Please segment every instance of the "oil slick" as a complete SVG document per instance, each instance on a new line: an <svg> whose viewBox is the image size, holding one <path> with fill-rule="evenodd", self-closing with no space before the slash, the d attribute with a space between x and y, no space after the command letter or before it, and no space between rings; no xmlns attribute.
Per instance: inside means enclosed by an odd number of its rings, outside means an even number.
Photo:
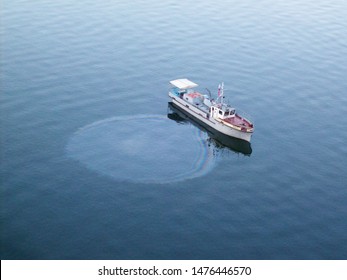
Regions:
<svg viewBox="0 0 347 280"><path fill-rule="evenodd" d="M115 117L93 123L78 130L70 139L66 148L68 156L78 161L93 171L110 177L117 181L124 181L136 183L147 183L162 184L181 181L198 177L205 175L214 168L216 161L208 141L202 137L199 129L189 125L180 125L165 116L155 115L138 115L136 116Z"/></svg>

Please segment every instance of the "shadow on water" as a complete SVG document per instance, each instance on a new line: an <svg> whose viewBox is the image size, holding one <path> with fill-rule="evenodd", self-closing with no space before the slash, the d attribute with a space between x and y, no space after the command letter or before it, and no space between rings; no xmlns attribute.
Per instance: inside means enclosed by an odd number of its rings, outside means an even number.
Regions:
<svg viewBox="0 0 347 280"><path fill-rule="evenodd" d="M188 115L175 105L171 101L168 104L168 118L178 123L182 124L186 123L190 123L197 127L201 130L207 133L209 137L207 140L209 144L214 146L217 150L228 149L232 151L237 153L241 153L245 155L250 156L252 152L251 144L249 142L225 135L212 128L208 127L200 121L192 116Z"/></svg>

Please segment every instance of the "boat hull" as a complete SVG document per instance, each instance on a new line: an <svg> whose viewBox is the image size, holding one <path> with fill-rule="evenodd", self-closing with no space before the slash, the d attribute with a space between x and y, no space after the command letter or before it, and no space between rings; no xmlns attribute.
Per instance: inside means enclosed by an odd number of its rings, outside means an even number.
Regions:
<svg viewBox="0 0 347 280"><path fill-rule="evenodd" d="M199 108L179 97L169 92L169 96L174 104L184 111L191 115L203 123L207 126L211 127L221 133L225 135L240 139L245 141L250 142L252 134L251 132L246 132L237 130L230 127L216 120L210 116L208 112L204 112Z"/></svg>
<svg viewBox="0 0 347 280"><path fill-rule="evenodd" d="M172 102L168 102L168 108L170 112L167 117L179 123L189 122L200 129L204 131L209 135L210 141L214 144L216 148L222 148L226 147L237 153L241 153L248 156L252 153L251 143L246 141L223 134L202 122L195 117L183 110Z"/></svg>

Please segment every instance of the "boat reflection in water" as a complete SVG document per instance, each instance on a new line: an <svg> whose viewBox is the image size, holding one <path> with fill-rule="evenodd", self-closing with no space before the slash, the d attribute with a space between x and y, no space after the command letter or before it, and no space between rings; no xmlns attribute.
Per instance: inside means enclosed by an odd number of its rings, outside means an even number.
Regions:
<svg viewBox="0 0 347 280"><path fill-rule="evenodd" d="M218 150L228 149L232 151L237 153L241 153L249 156L252 152L251 144L249 142L228 136L221 133L212 128L205 125L197 119L193 117L186 114L171 102L168 102L168 118L182 124L186 123L190 123L207 133L209 137L207 141L211 144Z"/></svg>

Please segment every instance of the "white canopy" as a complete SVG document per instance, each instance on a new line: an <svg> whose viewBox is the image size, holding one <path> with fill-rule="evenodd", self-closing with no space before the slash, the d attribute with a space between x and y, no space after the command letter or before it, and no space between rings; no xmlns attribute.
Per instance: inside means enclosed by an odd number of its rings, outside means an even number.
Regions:
<svg viewBox="0 0 347 280"><path fill-rule="evenodd" d="M187 79L178 79L176 80L170 81L170 84L180 89L186 89L193 88L198 86L199 85Z"/></svg>

